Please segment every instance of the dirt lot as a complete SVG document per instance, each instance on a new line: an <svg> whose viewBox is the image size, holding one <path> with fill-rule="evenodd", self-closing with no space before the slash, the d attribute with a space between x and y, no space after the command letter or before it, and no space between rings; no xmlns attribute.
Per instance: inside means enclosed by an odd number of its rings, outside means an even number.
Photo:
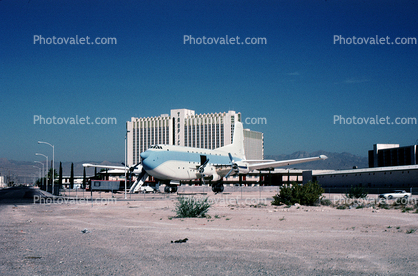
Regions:
<svg viewBox="0 0 418 276"><path fill-rule="evenodd" d="M418 213L403 213L399 210L375 210L370 208L338 210L331 207L275 207L270 204L273 192L247 189L247 192L236 190L216 195L208 191L208 196L213 205L208 213L212 218L193 218L185 219L173 218L176 195L138 195L125 201L121 195L114 199L109 196L93 202L73 200L22 204L0 204L1 223L0 230L0 248L1 252L0 275L246 275L416 275L418 270L418 232L407 234L412 229L418 229ZM170 241L188 238L186 243L174 243Z"/></svg>

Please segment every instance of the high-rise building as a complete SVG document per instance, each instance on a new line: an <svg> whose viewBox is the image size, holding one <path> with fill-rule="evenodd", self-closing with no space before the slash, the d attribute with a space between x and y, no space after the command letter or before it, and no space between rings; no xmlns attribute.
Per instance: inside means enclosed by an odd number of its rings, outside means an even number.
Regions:
<svg viewBox="0 0 418 276"><path fill-rule="evenodd" d="M159 116L142 118L133 117L127 123L128 138L127 157L127 161L129 165L137 164L140 160L140 153L148 149L149 146L156 144L163 144L212 149L218 148L232 143L234 130L235 121L241 121L241 113L233 111L205 114L195 114L195 110L183 109L172 109L170 114L163 114ZM244 132L244 148L247 159L263 159L264 152L263 141L263 133L257 132L246 129Z"/></svg>

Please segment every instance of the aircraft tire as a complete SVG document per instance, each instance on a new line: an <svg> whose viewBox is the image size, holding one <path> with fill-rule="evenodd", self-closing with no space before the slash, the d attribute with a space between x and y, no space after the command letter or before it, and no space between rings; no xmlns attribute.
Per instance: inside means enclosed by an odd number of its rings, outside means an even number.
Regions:
<svg viewBox="0 0 418 276"><path fill-rule="evenodd" d="M167 186L164 188L164 192L167 193L176 193L177 191L177 186Z"/></svg>
<svg viewBox="0 0 418 276"><path fill-rule="evenodd" d="M220 193L224 191L224 185L222 184L216 184L212 186L212 191L215 193Z"/></svg>

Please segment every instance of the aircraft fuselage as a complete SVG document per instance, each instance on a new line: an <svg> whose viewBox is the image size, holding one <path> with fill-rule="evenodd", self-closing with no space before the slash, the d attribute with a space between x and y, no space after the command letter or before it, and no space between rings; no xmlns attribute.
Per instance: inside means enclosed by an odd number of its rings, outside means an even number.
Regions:
<svg viewBox="0 0 418 276"><path fill-rule="evenodd" d="M228 173L232 166L226 164L232 164L227 152L216 150L210 150L206 149L177 146L163 145L156 145L151 147L146 151L141 153L142 165L149 175L162 180L191 180L203 177L210 178L215 181L219 180ZM209 160L202 173L198 169L202 164L202 156ZM239 162L241 159L232 156L235 162ZM240 168L245 170L246 167L244 163Z"/></svg>

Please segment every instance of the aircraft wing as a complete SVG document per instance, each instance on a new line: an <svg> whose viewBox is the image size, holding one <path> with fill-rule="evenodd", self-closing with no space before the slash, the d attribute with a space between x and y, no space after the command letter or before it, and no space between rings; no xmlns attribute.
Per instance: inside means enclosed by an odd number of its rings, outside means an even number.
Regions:
<svg viewBox="0 0 418 276"><path fill-rule="evenodd" d="M323 160L327 159L327 156L323 155L319 155L321 156L305 158L288 160L276 161L261 163L257 163L251 164L251 162L248 166L250 171L255 170L257 170L269 168L273 168L286 166L296 164L308 162L319 160Z"/></svg>
<svg viewBox="0 0 418 276"><path fill-rule="evenodd" d="M269 159L271 160L264 159L262 160L246 160L244 161L250 164L255 164L260 163L260 164L262 163L273 162L277 160Z"/></svg>
<svg viewBox="0 0 418 276"><path fill-rule="evenodd" d="M84 163L83 166L84 167L94 167L101 168L116 169L125 170L125 166L120 166L104 165L97 165L88 163ZM129 169L129 167L126 168L127 169Z"/></svg>
<svg viewBox="0 0 418 276"><path fill-rule="evenodd" d="M91 164L89 163L84 163L83 166L84 167L94 167L101 168L110 169L113 171L108 171L108 173L124 173L125 171L125 167L123 166L102 165ZM138 174L142 172L142 166L139 164L137 164L133 170L132 172L135 174ZM126 171L129 172L133 168L131 167L126 167Z"/></svg>

